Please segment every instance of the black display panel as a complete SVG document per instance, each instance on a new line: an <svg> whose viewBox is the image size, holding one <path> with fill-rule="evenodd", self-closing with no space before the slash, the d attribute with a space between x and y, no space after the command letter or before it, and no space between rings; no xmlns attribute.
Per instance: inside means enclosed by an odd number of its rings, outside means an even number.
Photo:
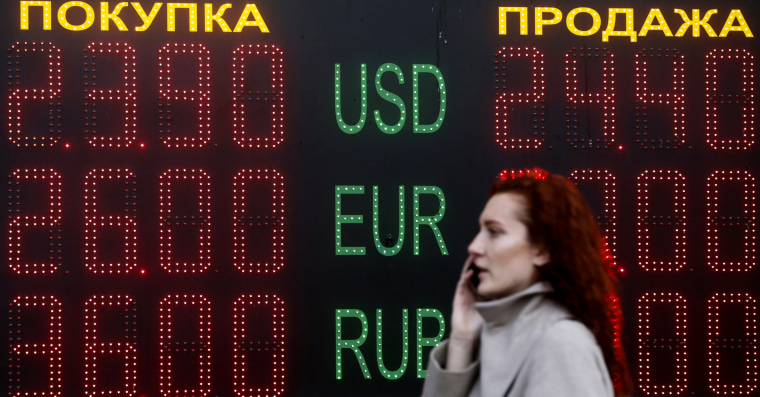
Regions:
<svg viewBox="0 0 760 397"><path fill-rule="evenodd" d="M759 395L757 301L760 296L757 251L757 70L760 5L755 1L624 2L364 1L173 2L2 1L0 33L8 64L0 161L7 187L0 299L7 309L4 389L8 396L396 396L419 395L430 348L446 335L452 292L491 181L502 172L537 166L572 177L592 205L617 266L625 324L621 332L638 395Z"/></svg>

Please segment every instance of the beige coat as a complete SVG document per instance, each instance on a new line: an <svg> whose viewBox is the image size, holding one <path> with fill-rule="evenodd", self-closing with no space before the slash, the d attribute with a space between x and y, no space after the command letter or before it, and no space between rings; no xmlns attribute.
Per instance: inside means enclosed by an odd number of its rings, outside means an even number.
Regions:
<svg viewBox="0 0 760 397"><path fill-rule="evenodd" d="M593 335L582 323L575 321L565 308L546 296L552 289L548 283L542 282L533 285L521 292L503 299L475 304L476 308L486 321L482 331L478 358L466 370L454 372L445 370L447 342L443 342L431 351L422 397L496 397L503 396L526 397L608 397L614 394L613 387L601 351Z"/></svg>

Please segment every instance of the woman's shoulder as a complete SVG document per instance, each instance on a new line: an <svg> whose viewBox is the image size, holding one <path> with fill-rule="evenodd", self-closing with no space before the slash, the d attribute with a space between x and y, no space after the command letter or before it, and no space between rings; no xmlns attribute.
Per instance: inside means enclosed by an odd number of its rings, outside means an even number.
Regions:
<svg viewBox="0 0 760 397"><path fill-rule="evenodd" d="M535 353L540 356L563 357L567 358L574 362L591 360L592 361L603 361L601 350L596 341L592 333L585 325L578 321L570 318L566 318L549 325L536 342L535 347Z"/></svg>
<svg viewBox="0 0 760 397"><path fill-rule="evenodd" d="M526 361L523 369L526 376L525 383L534 395L541 395L586 396L613 396L612 386L601 351L592 334L582 323L572 319L564 319L550 325L537 340Z"/></svg>
<svg viewBox="0 0 760 397"><path fill-rule="evenodd" d="M564 318L552 324L548 325L546 330L543 335L544 342L563 342L567 340L572 340L576 341L585 340L589 340L595 343L595 339L591 331L581 322L572 318Z"/></svg>

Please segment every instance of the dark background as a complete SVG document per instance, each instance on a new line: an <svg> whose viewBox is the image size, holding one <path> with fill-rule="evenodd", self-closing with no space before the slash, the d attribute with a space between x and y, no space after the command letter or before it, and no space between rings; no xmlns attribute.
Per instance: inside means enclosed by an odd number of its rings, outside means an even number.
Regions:
<svg viewBox="0 0 760 397"><path fill-rule="evenodd" d="M651 8L660 8L674 34L682 22L672 8L719 10L710 22L718 34L731 9L740 9L754 34L759 32L760 9L755 1L704 2L554 2L543 4L485 1L263 1L256 4L271 33L248 27L240 33L203 32L201 2L198 32L187 32L186 11L181 11L176 33L166 31L166 3L147 32L100 31L99 11L94 26L83 32L64 30L55 17L60 1L53 1L53 29L44 31L36 14L28 31L18 29L19 1L2 2L2 43L8 50L8 93L16 80L26 87L45 87L46 58L24 53L17 73L11 47L18 42L50 42L61 51L61 66L60 141L51 147L17 147L8 139L0 140L0 164L9 181L8 218L0 230L7 237L13 211L40 215L46 208L43 184L21 183L19 199L11 175L17 169L54 168L63 178L59 255L54 254L57 271L49 275L19 275L2 265L0 297L9 307L8 371L0 386L13 393L42 389L48 382L45 360L11 355L11 345L46 341L43 311L25 310L19 320L12 303L16 296L54 296L62 303L62 396L84 395L84 301L96 294L128 294L136 303L135 335L137 350L137 396L159 396L159 301L171 294L203 294L211 303L211 396L233 396L233 300L244 294L275 294L285 306L284 396L418 395L422 387L416 371L416 308L437 308L448 321L452 291L491 181L503 170L537 166L566 175L578 170L603 170L615 176L616 221L614 238L626 324L623 336L633 377L639 385L677 384L673 394L708 396L716 383L740 384L757 396L757 304L721 306L720 342L709 344L707 299L719 293L749 293L756 302L758 289L755 212L743 213L744 200L755 203L755 187L745 190L736 183L720 184L720 216L751 216L753 222L718 228L722 258L744 260L744 233L749 233L752 256L749 272L716 272L707 264L707 178L715 171L746 171L758 175L756 126L748 150L712 149L706 140L706 57L712 50L745 49L755 60L742 71L737 61L720 61L718 94L734 95L742 89L741 73L752 76L746 91L755 101L757 40L735 31L726 38L692 37L666 38L657 30L633 43L625 36L601 40L609 7L633 7L637 32ZM137 270L121 275L95 275L84 267L84 179L92 169L129 168L136 177ZM211 267L201 274L169 274L161 268L159 250L159 175L172 168L203 168L211 178ZM92 42L128 43L136 52L137 139L129 148L92 148L85 132L85 48ZM161 143L158 50L167 43L202 44L210 53L211 142L203 148L167 148ZM234 143L232 131L232 51L241 44L269 44L283 51L284 141L273 149L240 148ZM284 177L284 267L272 274L241 274L233 265L233 176L241 169L275 169ZM647 271L639 261L637 215L638 175L659 170L678 172L685 178L686 265L678 271ZM665 106L650 106L646 137L636 98L635 55L643 50L677 52L683 57L685 134L682 145L668 144L671 116ZM565 53L614 54L614 76L606 84L616 92L614 144L578 142L574 139L601 139L600 105L568 105L565 95ZM531 47L544 54L545 94L534 118L534 103L510 105L508 121L512 136L528 138L537 130L544 140L539 149L508 149L497 143L496 97L500 91L532 91L530 62L516 57L501 65L497 53L510 47ZM412 133L412 65L435 64L444 75L448 105L442 127L434 133ZM442 255L428 227L421 227L420 255L412 254L413 186L437 186L444 192L446 209L439 226L449 254ZM336 380L336 309L362 309L369 321L369 336L362 348L372 379L365 379L351 350L342 350L343 377ZM544 36L533 35L533 5L558 7L565 15L575 7L592 7L602 15L601 31L587 38L570 34L564 23L544 27ZM651 257L666 260L673 256L672 184L650 183L650 214L664 217L663 226L652 228ZM398 186L406 187L406 237L399 255L379 255L372 240L372 187L379 186L381 235L398 234ZM371 113L378 108L388 124L398 120L398 110L380 99L374 87L375 73L384 62L399 65L406 81L400 85L391 72L383 75L383 87L400 96L407 106L407 124L395 136L379 132ZM359 65L367 64L369 113L364 130L351 136L340 131L334 118L334 64L341 64L343 117L351 124L359 118ZM647 293L678 293L686 302L686 339L676 337L673 304L653 305L650 341L638 336L645 312L636 302ZM383 309L385 366L394 370L400 365L402 309L409 309L409 366L399 380L385 380L378 370L375 337L376 309ZM366 256L335 255L335 185L364 185L364 195L343 195L342 214L363 215L363 224L343 224L343 246L366 246ZM438 108L438 92L432 74L420 76L421 120L432 123ZM530 35L519 36L515 14L509 15L507 36L498 35L498 6L528 6ZM23 107L25 134L38 137L49 133L47 105ZM603 87L600 57L582 59L579 86L591 93ZM737 140L742 127L739 105L720 106L720 137ZM126 203L120 185L104 183L98 194L102 212L119 214ZM272 368L267 353L250 354L249 380L269 388ZM664 91L672 79L666 58L656 56L649 65L650 89ZM44 229L23 241L25 260L47 260L48 240ZM104 354L101 359L100 388L118 388L121 360ZM254 257L267 260L272 227L248 228ZM269 135L269 108L256 103L247 110L252 134ZM269 187L259 185L249 193L249 209L257 215L271 217ZM192 88L195 72L191 57L175 57L174 86ZM251 90L269 91L268 62L252 61L247 71ZM101 56L97 74L100 87L117 87L121 66ZM193 354L177 354L176 385L193 385ZM101 338L115 341L124 335L118 311L103 316ZM602 184L586 182L580 185L597 215L604 215ZM192 126L193 107L174 103L175 135ZM271 326L262 313L249 332L250 341L271 341ZM176 334L194 338L193 312L178 312ZM178 211L192 213L195 199L190 190L173 198ZM102 104L99 129L120 117L120 107ZM196 244L191 236L175 244L175 253L192 259ZM439 210L436 198L422 195L421 215L433 215ZM345 317L343 335L347 340L359 336L358 320ZM719 380L709 374L709 350L720 352ZM101 238L101 252L119 252L117 235ZM674 352L686 351L686 374L675 374ZM245 4L235 0L225 19L233 27ZM121 12L127 27L142 25L131 6ZM651 375L646 375L639 356L650 350L652 357ZM423 322L424 337L436 336L436 321ZM577 27L588 28L588 21L578 17ZM746 117L757 118L755 102Z"/></svg>

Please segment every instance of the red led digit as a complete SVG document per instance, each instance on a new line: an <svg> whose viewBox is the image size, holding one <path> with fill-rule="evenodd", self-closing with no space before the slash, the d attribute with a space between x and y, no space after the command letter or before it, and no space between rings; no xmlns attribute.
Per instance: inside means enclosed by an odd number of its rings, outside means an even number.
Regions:
<svg viewBox="0 0 760 397"><path fill-rule="evenodd" d="M637 327L638 333L638 373L637 386L647 395L676 395L682 393L687 387L688 377L687 369L688 365L687 354L687 303L685 298L677 293L666 293L647 293L638 299L637 311L638 321ZM652 310L670 306L673 310L668 312L669 317L674 319L672 326L674 330L673 334L666 337L660 333L667 325L660 321L652 322ZM665 354L673 362L674 368L668 370L664 376L665 371L653 371L652 367L656 364L663 364ZM667 382L663 381L663 377L668 377Z"/></svg>
<svg viewBox="0 0 760 397"><path fill-rule="evenodd" d="M105 396L137 396L137 376L136 305L132 298L124 295L92 296L85 304L84 309L85 316L84 381L85 392L88 397ZM98 314L108 310L118 310L122 312L124 331L117 340L105 340L98 331L100 318ZM120 376L121 381L119 389L100 389L98 380L107 376L99 371L100 365L106 356L110 356L119 362L122 369Z"/></svg>
<svg viewBox="0 0 760 397"><path fill-rule="evenodd" d="M52 146L61 140L61 50L51 43L18 42L9 49L8 62L9 84L8 91L8 136L10 141L19 147ZM37 57L47 57L47 75L39 78L23 76L21 67L28 62L36 61ZM34 135L35 128L30 128L31 120L43 118L42 114L26 107L31 103L37 103L46 105L47 131L37 136ZM39 82L39 86L25 87L27 82Z"/></svg>
<svg viewBox="0 0 760 397"><path fill-rule="evenodd" d="M636 54L635 58L636 76L635 80L636 98L636 140L643 148L663 148L667 149L676 148L684 144L685 140L685 83L684 60L682 54L676 50L645 49ZM650 109L652 105L664 105L668 107L672 122L670 127L671 135L666 139L658 132L667 130L664 125L656 124L650 124ZM664 58L670 61L669 75L673 78L666 86L667 90L661 90L662 84L650 84L649 78L650 62L658 69L652 69L654 75L663 75L669 70L662 70L658 58ZM650 132L654 132L654 136L650 136Z"/></svg>
<svg viewBox="0 0 760 397"><path fill-rule="evenodd" d="M708 380L709 388L718 395L752 395L758 388L758 345L757 300L748 293L719 293L712 296L708 301ZM727 352L726 349L738 349L743 351L743 383L728 383L723 378L728 374L720 366L724 362L721 357L721 352ZM737 318L727 318L721 315L721 310L728 305L735 305L740 307L744 315L741 321L744 326L744 335L740 338L728 338L721 330L722 319L736 322Z"/></svg>
<svg viewBox="0 0 760 397"><path fill-rule="evenodd" d="M61 267L61 246L62 230L61 226L62 210L62 187L61 176L53 169L18 169L12 173L9 183L9 192L11 208L8 231L8 265L17 274L51 274ZM37 198L28 193L23 195L23 186L30 187L35 184L47 184L47 204L45 210L46 214L31 215L21 209ZM29 247L30 243L35 243L47 237L47 259L38 258L36 255L44 256L38 244ZM46 237L30 236L29 232L47 233Z"/></svg>
<svg viewBox="0 0 760 397"><path fill-rule="evenodd" d="M86 139L92 147L110 148L130 147L136 138L137 128L136 64L134 48L125 43L91 43L85 50L84 76L85 82L85 127ZM104 70L103 62L97 62L110 57L117 57L121 66L121 70ZM105 131L102 125L108 122L112 118L117 118L122 122L118 123L121 131ZM117 80L121 83L115 87L103 87L102 80L106 78ZM100 105L104 102L113 102L115 107L122 107L120 117L108 107Z"/></svg>
<svg viewBox="0 0 760 397"><path fill-rule="evenodd" d="M503 149L537 149L544 143L545 131L545 107L544 103L545 87L544 54L534 47L504 47L496 54L495 67L495 84L496 92L495 115L496 141ZM531 87L523 91L512 90L508 85L509 78L515 72L506 65L514 58L524 58L531 63L532 75L530 79L532 83ZM522 135L511 113L516 107L532 108L533 129L532 133L533 137L518 137ZM510 114L512 118L510 123Z"/></svg>
<svg viewBox="0 0 760 397"><path fill-rule="evenodd" d="M747 170L737 170L733 171L715 171L708 177L707 184L707 263L714 271L731 272L747 272L754 268L756 261L756 237L757 233L756 212L756 187L755 178ZM721 258L719 230L726 227L740 228L743 239L743 259L734 261ZM742 216L719 216L721 207L719 197L720 187L729 183L736 184L742 187L743 192L742 203Z"/></svg>
<svg viewBox="0 0 760 397"><path fill-rule="evenodd" d="M685 178L680 172L669 170L650 170L644 172L637 177L637 240L638 262L641 267L647 271L671 272L681 270L686 264L686 201ZM654 241L668 241L660 235L652 239L652 228L672 232L672 242L662 245L661 249L672 249L672 256L668 259L662 259L658 260L653 258L651 246ZM650 188L652 184L664 185L672 188L672 200L664 201L657 201L657 205L649 206L654 201L650 199ZM672 211L664 213L660 212L672 201Z"/></svg>
<svg viewBox="0 0 760 397"><path fill-rule="evenodd" d="M235 267L243 273L273 273L279 270L284 264L284 183L282 175L275 170L242 170L233 178L233 262ZM262 227L271 228L271 238L269 238L271 253L267 261L257 261L252 252L249 240L259 239L263 240L263 236L253 232ZM253 215L248 203L249 199L248 191L268 188L271 195L271 200L268 207L263 203L253 209L261 208L266 215Z"/></svg>
<svg viewBox="0 0 760 397"><path fill-rule="evenodd" d="M136 205L136 183L135 178L131 171L124 169L97 169L91 171L85 178L84 200L85 230L84 238L85 242L85 266L92 272L98 274L119 274L131 272L137 265L137 238ZM116 179L124 193L123 213L119 214L105 214L99 209L98 186ZM108 249L99 243L101 232L119 228L123 237L120 242L122 255L114 261L106 261L100 258L104 252L111 254L119 251L113 248Z"/></svg>
<svg viewBox="0 0 760 397"><path fill-rule="evenodd" d="M60 397L62 389L62 306L59 300L52 296L18 296L11 302L9 312L10 328L9 387L9 395L13 397L26 397L30 396L49 397ZM39 329L44 329L45 340L30 340L24 337L29 333L40 334ZM44 312L46 324L36 324L31 319L35 313ZM30 365L33 361L44 365ZM46 368L44 374L38 371L42 368Z"/></svg>
<svg viewBox="0 0 760 397"><path fill-rule="evenodd" d="M188 169L173 169L165 172L160 176L159 185L159 210L160 214L159 233L160 263L162 268L169 273L202 273L211 266L211 185L209 176L204 170ZM175 198L173 193L179 187L185 187L192 193L187 195L181 194ZM181 206L186 207L196 207L179 211L175 207ZM195 257L188 257L192 254L195 246ZM175 246L182 247L175 251Z"/></svg>
<svg viewBox="0 0 760 397"><path fill-rule="evenodd" d="M233 342L234 346L233 359L234 366L233 373L233 385L235 394L240 397L257 396L263 396L272 397L282 395L285 389L285 325L284 302L275 295L251 295L240 296L234 303ZM271 370L269 374L261 374L263 365L256 361L254 366L250 356L266 358L270 361ZM265 333L271 338L267 340L255 340L245 335ZM248 376L260 379L267 379L267 384L254 384ZM258 321L252 321L255 315ZM268 322L271 328L265 327Z"/></svg>
<svg viewBox="0 0 760 397"><path fill-rule="evenodd" d="M609 148L615 141L616 110L615 77L615 67L613 54L605 49L574 48L565 54L565 84L567 120L567 141L571 143L574 148ZM589 77L579 77L579 68L588 68L588 64L594 62L601 62L602 81L600 91L589 93L587 80L585 85L582 80ZM588 114L587 110L590 104L600 105L601 128L589 125L581 126L581 120L587 118ZM602 130L602 138L590 138L589 133L593 130ZM593 74L587 70L582 70L580 76L588 76ZM586 105L579 109L579 105Z"/></svg>
<svg viewBox="0 0 760 397"><path fill-rule="evenodd" d="M273 148L277 146L283 141L284 133L284 101L283 52L277 46L264 44L244 44L235 49L233 53L233 139L240 147L249 148ZM250 76L246 69L249 65L246 60L255 57L257 62L265 62L264 67L253 69L269 72L269 87L265 90L252 90L251 81L259 80L258 76ZM249 111L251 106L262 106L269 109L270 118L269 131L265 130L265 122L252 116L259 112ZM267 76L263 75L260 80L265 80Z"/></svg>
<svg viewBox="0 0 760 397"><path fill-rule="evenodd" d="M198 148L203 147L211 140L210 79L210 55L205 46L198 44L174 43L163 46L159 51L158 59L159 71L159 110L161 142L169 148ZM183 81L187 79L174 79L173 62L176 58L181 58L183 62L196 62L197 73L195 77L195 86L177 88L177 81ZM172 103L183 102L190 103L196 110L194 115L186 114L183 106L173 110ZM194 118L195 123L189 122L187 131L174 126L178 119L183 117ZM196 127L190 129L191 124ZM194 129L194 133L187 132ZM186 132L188 135L179 135Z"/></svg>
<svg viewBox="0 0 760 397"><path fill-rule="evenodd" d="M754 55L744 49L716 49L707 54L705 59L706 117L707 144L712 148L718 150L748 150L755 142L755 80L754 76L755 66ZM719 89L719 82L726 77L718 77L724 73L732 73L741 76L741 89L734 91L729 91L725 88ZM724 134L729 130L726 126L733 119L741 119L741 133L736 132L732 134L738 137L734 139L719 136L719 132ZM719 112L728 106L740 106L741 113L740 117L719 117ZM738 67L730 69L723 67L719 74L719 67L734 60Z"/></svg>
<svg viewBox="0 0 760 397"><path fill-rule="evenodd" d="M595 182L602 185L603 190L602 192L604 201L602 215L596 216L597 222L601 228L601 232L606 244L607 254L612 263L618 266L616 252L617 221L616 206L616 178L609 170L593 170L587 169L574 171L569 174L569 179L577 185L588 182ZM616 268L615 271L621 271L621 268Z"/></svg>
<svg viewBox="0 0 760 397"><path fill-rule="evenodd" d="M184 397L207 396L211 391L211 303L203 295L170 295L163 299L159 304L160 327L159 332L160 349L159 354L159 388L162 396L171 397ZM185 324L194 323L193 328L184 327L174 327L175 323ZM190 310L196 314L194 316L188 313ZM185 336L179 338L180 331ZM183 315L176 313L181 310Z"/></svg>

